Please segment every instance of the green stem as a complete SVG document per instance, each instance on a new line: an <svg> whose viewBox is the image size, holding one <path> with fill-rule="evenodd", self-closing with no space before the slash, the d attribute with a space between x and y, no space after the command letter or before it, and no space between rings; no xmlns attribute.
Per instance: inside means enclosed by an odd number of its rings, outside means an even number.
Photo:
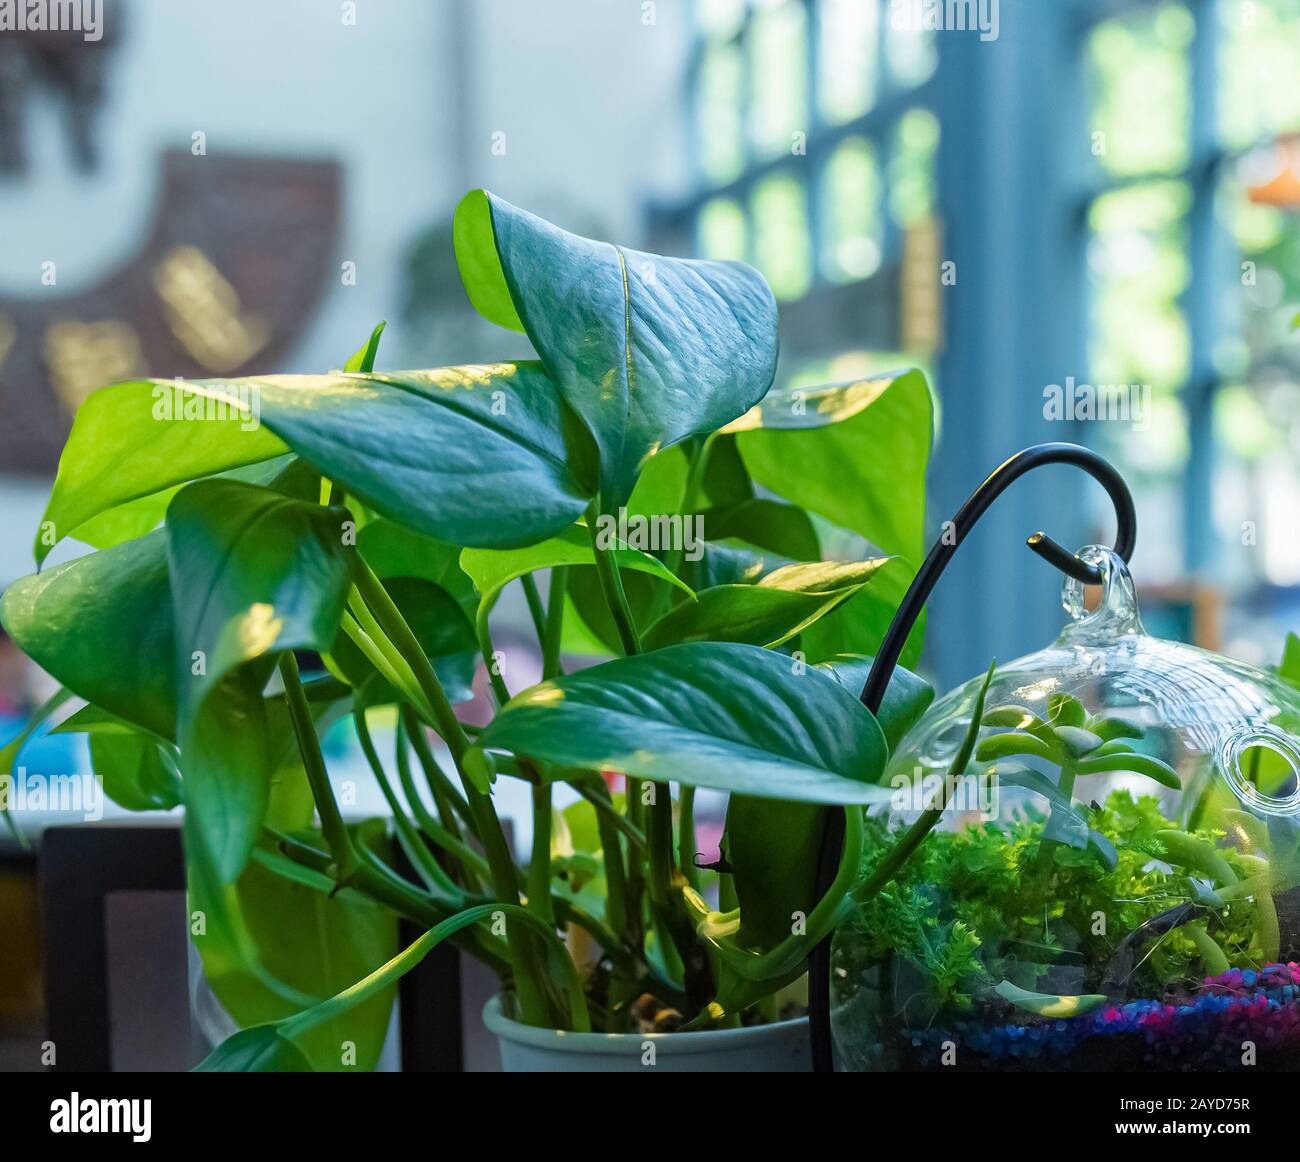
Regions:
<svg viewBox="0 0 1300 1162"><path fill-rule="evenodd" d="M286 694L286 703L311 791L319 814L323 836L341 870L351 871L356 859L350 834L339 810L328 775L303 688L296 660L289 650L280 656L279 667Z"/></svg>
<svg viewBox="0 0 1300 1162"><path fill-rule="evenodd" d="M599 546L597 535L598 506L594 501L588 511L587 519L599 581L606 604L615 622L625 654L631 657L641 652L639 635L621 580L616 558L612 552ZM671 837L668 844L668 858L655 858L654 835L662 836L665 830L671 836L671 797L664 786L663 793L656 792L650 813L652 818L644 824L651 847L649 898L661 907L661 926L667 931L680 931L679 927L668 913L672 908L664 908L672 888ZM630 821L640 824L644 816L641 781L628 777L626 791L626 810ZM629 865L628 887L639 920L640 900L644 882L638 864L634 862ZM684 962L690 954L691 948L678 948Z"/></svg>
<svg viewBox="0 0 1300 1162"><path fill-rule="evenodd" d="M470 744L456 716L453 708L432 666L398 608L364 560L357 558L356 563L356 585L365 606L373 616L376 626L408 666L427 702L436 726L450 750L459 771Z"/></svg>
<svg viewBox="0 0 1300 1162"><path fill-rule="evenodd" d="M446 827L455 834L461 834L456 824L457 817L472 832L474 828L474 821L467 802L443 770L432 753L424 728L411 708L403 706L400 712L407 736L415 751Z"/></svg>
<svg viewBox="0 0 1300 1162"><path fill-rule="evenodd" d="M451 827L446 826L431 814L424 802L412 776L406 745L407 733L404 722L399 720L397 736L397 765L403 792L412 808L418 826L433 843L460 862L471 880L489 879L489 871L487 863L480 854L464 842L452 811L440 812L451 821Z"/></svg>
<svg viewBox="0 0 1300 1162"><path fill-rule="evenodd" d="M744 980L759 983L783 980L800 967L812 948L839 924L858 897L851 890L859 872L865 830L862 808L846 806L844 846L836 876L831 885L809 914L802 934L792 934L768 952L757 955L739 947L728 937L714 937L711 942L729 966ZM699 896L688 889L682 893L689 911L700 928L738 919L735 914L713 913ZM713 1020L702 1013L695 1027L707 1027Z"/></svg>
<svg viewBox="0 0 1300 1162"><path fill-rule="evenodd" d="M1037 881L1044 894L1048 891L1055 864L1055 853L1060 841L1044 838L1040 844L1037 860ZM1059 766L1058 789L1067 802L1071 801L1076 777L1075 766L1067 761Z"/></svg>
<svg viewBox="0 0 1300 1162"><path fill-rule="evenodd" d="M552 789L549 783L532 786L533 832L531 856L527 874L527 905L540 919L549 923L554 929L555 919L551 894L551 850L553 821L552 806Z"/></svg>
<svg viewBox="0 0 1300 1162"><path fill-rule="evenodd" d="M506 920L507 938L514 925L510 920L518 920L524 928L532 928L547 944L548 952L563 976L569 1007L567 1026L576 1031L590 1031L590 1024L581 980L558 938L533 916L517 905L493 903L468 908L437 924L402 952L366 977L321 1004L277 1023L282 1035L292 1039L355 1007L388 988L423 960L428 953L445 939L484 920Z"/></svg>
<svg viewBox="0 0 1300 1162"><path fill-rule="evenodd" d="M517 871L491 797L477 789L464 766L470 745L438 677L398 608L363 559L356 558L356 586L382 632L407 662L433 713L434 720L453 757L491 872L493 891L504 904L518 904ZM533 943L525 932L509 926L508 937L521 1018L527 1024L548 1027L546 994Z"/></svg>
<svg viewBox="0 0 1300 1162"><path fill-rule="evenodd" d="M644 855L647 845L645 834L616 809L602 779L583 780L575 779L568 784L585 799L592 804L597 813L598 821L603 818L624 835L636 851Z"/></svg>
<svg viewBox="0 0 1300 1162"><path fill-rule="evenodd" d="M926 809L876 866L867 880L852 893L858 903L867 903L888 884L942 818L943 807Z"/></svg>
<svg viewBox="0 0 1300 1162"><path fill-rule="evenodd" d="M531 619L533 623L539 644L544 640L547 614L538 589L534 575L526 572L520 579L520 584L524 592Z"/></svg>
<svg viewBox="0 0 1300 1162"><path fill-rule="evenodd" d="M603 804L595 792L590 793L580 785L574 784L581 794L591 802L595 808L606 882L606 917L610 926L624 937L631 948L640 948L639 924L633 924L632 898L630 898L619 831L619 823L631 826L613 807L607 792Z"/></svg>
<svg viewBox="0 0 1300 1162"><path fill-rule="evenodd" d="M971 721L966 734L949 767L942 789L942 798L937 807L926 809L873 871L867 881L853 891L853 898L860 903L868 902L889 882L939 821L959 777L964 776L973 755L984 713L985 700L997 663L991 663L974 705Z"/></svg>
<svg viewBox="0 0 1300 1162"><path fill-rule="evenodd" d="M268 829L282 854L293 862L328 879L333 886L333 893L349 893L382 905L412 923L428 928L446 918L446 910L438 908L431 898L420 894L413 888L406 892L392 890L380 881L363 882L357 878L345 885L337 880L337 863L332 856L290 836ZM504 944L486 933L475 933L467 940L456 939L457 944L499 976L505 977L510 971L510 963L504 955Z"/></svg>
<svg viewBox="0 0 1300 1162"><path fill-rule="evenodd" d="M503 676L499 671L499 663L492 639L489 620L492 605L485 603L480 605L476 618L476 632L494 698L499 706L504 706L511 698Z"/></svg>
<svg viewBox="0 0 1300 1162"><path fill-rule="evenodd" d="M286 703L304 767L321 822L321 830L334 862L332 875L340 885L355 888L401 913L436 921L445 916L446 910L432 897L420 891L383 864L367 847L355 844L338 808L314 726L296 662L290 651L280 656L279 667L286 693Z"/></svg>
<svg viewBox="0 0 1300 1162"><path fill-rule="evenodd" d="M531 782L533 837L526 882L527 906L541 918L554 924L555 917L551 902L551 844L553 824L551 787L528 761L519 759L520 766ZM492 643L489 620L491 604L482 603L477 614L477 633L497 706L504 706L510 699L510 693L502 675L498 671L496 654ZM539 634L545 638L545 614L539 621ZM531 591L536 595L536 588L534 584ZM524 579L531 581L531 574Z"/></svg>
<svg viewBox="0 0 1300 1162"><path fill-rule="evenodd" d="M688 883L696 890L700 890L701 880L699 869L696 865L697 843L694 818L695 787L682 785L679 792L678 853L679 865Z"/></svg>
<svg viewBox="0 0 1300 1162"><path fill-rule="evenodd" d="M695 512L714 441L714 436L710 435L702 441L691 459L678 508L684 523ZM651 624L665 610L674 595L670 586L660 586L656 592L650 618ZM664 565L675 575L680 575L685 545L673 545L664 555Z"/></svg>
<svg viewBox="0 0 1300 1162"><path fill-rule="evenodd" d="M597 518L599 514L597 505L594 501L587 511L587 522L601 591L615 624L625 655L632 656L641 653L639 637L622 583L616 559L611 551L598 546Z"/></svg>
<svg viewBox="0 0 1300 1162"><path fill-rule="evenodd" d="M427 717L432 719L432 711L422 694L409 668L385 645L390 645L380 632L380 637L385 643L384 647L371 635L350 612L345 612L341 621L342 630L383 677Z"/></svg>
<svg viewBox="0 0 1300 1162"><path fill-rule="evenodd" d="M464 893L438 863L411 823L395 793L380 760L366 721L366 711L360 693L355 693L353 706L355 728L361 748L393 816L395 830L404 851L431 893L444 896L455 907L464 907Z"/></svg>
<svg viewBox="0 0 1300 1162"><path fill-rule="evenodd" d="M568 570L564 566L551 569L545 627L542 639L542 675L545 680L563 674L560 658L565 604L568 581Z"/></svg>

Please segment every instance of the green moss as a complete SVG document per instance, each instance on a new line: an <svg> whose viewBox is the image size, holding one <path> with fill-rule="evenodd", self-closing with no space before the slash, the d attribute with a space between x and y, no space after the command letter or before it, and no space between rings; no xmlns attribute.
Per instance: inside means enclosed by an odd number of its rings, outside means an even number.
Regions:
<svg viewBox="0 0 1300 1162"><path fill-rule="evenodd" d="M1116 849L1113 868L1096 850L1044 840L1047 817L1026 809L1006 823L982 823L932 834L890 887L856 912L844 933L841 983L851 991L865 970L890 963L890 974L921 983L930 995L908 1000L911 1015L919 1002L930 1008L967 1008L977 992L1007 978L1028 989L1063 982L1055 991L1104 992L1107 975L1125 938L1149 921L1190 900L1207 900L1206 885L1161 858L1166 854L1157 833L1176 826L1161 813L1159 799L1118 790L1101 805L1077 808L1091 827ZM1156 996L1191 985L1205 974L1201 947L1186 928L1176 927L1141 944L1121 987L1129 996ZM1203 915L1207 932L1235 965L1258 963L1260 951L1252 946L1254 904L1244 901L1216 905ZM883 819L868 820L864 876L895 842ZM1235 850L1218 849L1234 871L1246 871ZM1217 845L1223 833L1201 830L1189 833Z"/></svg>

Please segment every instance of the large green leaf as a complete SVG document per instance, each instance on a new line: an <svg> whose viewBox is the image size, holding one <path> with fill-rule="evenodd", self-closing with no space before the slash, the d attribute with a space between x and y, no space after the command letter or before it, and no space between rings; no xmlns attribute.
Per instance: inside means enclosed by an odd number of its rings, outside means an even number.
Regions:
<svg viewBox="0 0 1300 1162"><path fill-rule="evenodd" d="M234 382L180 381L164 385L182 398L226 406L232 397L248 400L246 416L260 425L250 434L233 425L236 436L262 435L259 456L243 448L244 459L259 459L291 449L376 511L411 529L455 544L504 547L533 543L573 523L590 501L573 478L565 442L563 405L539 363L528 362L401 372L262 377ZM95 393L110 396L112 416L122 428L149 427L155 381L134 381ZM153 474L148 483L148 492L243 462L232 454L221 457L222 447L206 447L203 457L180 458L172 475ZM194 432L214 425L194 424L175 426ZM60 533L72 531L68 517L57 522Z"/></svg>
<svg viewBox="0 0 1300 1162"><path fill-rule="evenodd" d="M210 480L193 483L179 493L168 510L166 528L173 608L176 612L176 664L180 692L178 732L188 815L221 881L231 882L243 867L266 812L273 756L262 692L276 653L293 647L327 651L334 642L350 578L350 550L345 544L350 517L346 510L303 503L268 490L236 482Z"/></svg>
<svg viewBox="0 0 1300 1162"><path fill-rule="evenodd" d="M479 739L483 748L507 750L558 765L806 802L865 803L886 801L889 790L871 784L883 768L887 750L882 732L872 716L834 680L811 668L799 668L787 657L752 646L727 643L688 643L613 661L533 687L512 699Z"/></svg>
<svg viewBox="0 0 1300 1162"><path fill-rule="evenodd" d="M693 435L711 432L740 415L762 398L773 380L777 348L776 305L762 276L744 264L685 260L648 254L571 234L480 189L465 196L457 210L454 231L457 260L470 300L483 316L505 327L527 333L563 398L588 428L599 450L602 508L611 512L627 501L645 458Z"/></svg>
<svg viewBox="0 0 1300 1162"><path fill-rule="evenodd" d="M861 535L886 554L900 554L918 567L924 551L925 473L932 442L932 403L928 386L919 370L818 388L784 388L771 392L761 403L726 429L734 434L745 464L755 480L787 499Z"/></svg>
<svg viewBox="0 0 1300 1162"><path fill-rule="evenodd" d="M33 549L38 565L58 540L77 533L92 518L129 502L140 501L113 521L105 519L79 538L94 543L153 528L162 517L172 487L191 479L278 456L287 451L285 444L268 429L254 425L232 396L223 399L216 384L207 398L188 393L171 380L125 382L92 393L79 408L60 459L59 470Z"/></svg>
<svg viewBox="0 0 1300 1162"><path fill-rule="evenodd" d="M182 380L170 381L133 381L106 387L92 394L80 407L61 457L57 478L36 540L35 555L38 566L57 541L69 535L100 549L143 535L161 524L170 501L183 484L197 478L221 474L268 486L292 464L281 439L260 426L251 395L240 395L241 384L225 392L215 383L207 396L191 392ZM346 371L371 371L384 325L382 321L345 365Z"/></svg>
<svg viewBox="0 0 1300 1162"><path fill-rule="evenodd" d="M420 533L460 545L508 548L538 541L573 523L589 502L571 473L564 438L562 405L540 364L528 362L361 375L269 378L261 381L261 419L298 452L379 513Z"/></svg>
<svg viewBox="0 0 1300 1162"><path fill-rule="evenodd" d="M96 548L106 548L142 536L158 527L163 521L170 502L186 481L106 509L80 524L72 533L75 539ZM314 499L319 493L319 477L291 453L215 473L216 478L237 480L269 487L303 499Z"/></svg>
<svg viewBox="0 0 1300 1162"><path fill-rule="evenodd" d="M648 649L685 641L734 641L769 647L782 645L867 588L889 560L883 558L847 564L824 562L794 564L773 570L754 584L724 585L698 592L696 601L679 605L650 626L643 638ZM887 625L894 608L882 603L877 620ZM867 639L857 644L859 649L873 648L878 643Z"/></svg>
<svg viewBox="0 0 1300 1162"><path fill-rule="evenodd" d="M174 634L165 540L162 531L92 554L11 584L0 599L0 620L19 648L76 695L168 739L175 736L177 702Z"/></svg>

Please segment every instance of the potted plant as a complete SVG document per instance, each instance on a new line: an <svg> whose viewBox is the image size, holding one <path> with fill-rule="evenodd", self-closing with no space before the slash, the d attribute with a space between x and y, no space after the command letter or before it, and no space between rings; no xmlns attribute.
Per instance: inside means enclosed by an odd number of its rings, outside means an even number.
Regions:
<svg viewBox="0 0 1300 1162"><path fill-rule="evenodd" d="M510 1068L783 1068L805 1063L805 1021L783 1021L811 950L846 914L865 839L861 807L888 798L877 782L891 746L930 700L929 687L902 670L877 718L857 701L866 667L920 556L932 401L918 371L813 388L774 387L778 312L762 276L746 265L655 256L574 236L480 190L456 210L455 253L469 299L486 319L529 337L538 359L410 372L374 371L382 324L338 373L220 381L135 381L101 388L78 411L35 547L38 564L66 536L98 550L14 583L0 601L0 619L21 647L85 703L59 729L84 731L104 790L126 808L183 807L191 931L213 991L243 1028L208 1058L206 1069L339 1069L372 1065L384 1035L396 980L438 942L450 941L499 972L503 991L486 1016ZM393 818L353 821L321 738L348 717ZM493 640L494 606L512 584L525 592L542 662L542 683L520 690ZM532 850L521 862L507 844L492 791L504 779L526 782L532 801ZM826 811L846 811L847 843L835 887L817 899L815 862ZM729 794L720 858L701 867L694 824L697 791ZM460 720L479 661L498 709L486 727ZM428 931L394 956L397 917ZM381 753L373 729L382 720L395 726L395 753ZM578 797L561 811L556 787Z"/></svg>

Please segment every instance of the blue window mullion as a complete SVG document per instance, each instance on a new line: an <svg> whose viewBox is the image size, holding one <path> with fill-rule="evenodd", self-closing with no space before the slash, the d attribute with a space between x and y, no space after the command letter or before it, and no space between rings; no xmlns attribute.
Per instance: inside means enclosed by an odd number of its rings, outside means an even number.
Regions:
<svg viewBox="0 0 1300 1162"><path fill-rule="evenodd" d="M1197 29L1192 45L1192 98L1191 157L1199 162L1192 177L1194 198L1189 225L1190 282L1185 307L1191 343L1189 380L1184 389L1184 403L1188 420L1189 452L1184 483L1185 568L1195 576L1213 566L1214 534L1212 515L1214 467L1214 395L1217 377L1213 355L1220 338L1222 325L1215 292L1215 277L1222 273L1223 234L1215 216L1216 189L1218 184L1217 75L1219 28L1214 0L1196 0L1192 7Z"/></svg>
<svg viewBox="0 0 1300 1162"><path fill-rule="evenodd" d="M804 165L806 176L804 185L809 238L811 286L822 281L821 262L823 247L822 195L827 158L819 143L823 137L819 85L819 6L815 0L802 0L805 14L805 51L806 69L804 98L807 116Z"/></svg>

